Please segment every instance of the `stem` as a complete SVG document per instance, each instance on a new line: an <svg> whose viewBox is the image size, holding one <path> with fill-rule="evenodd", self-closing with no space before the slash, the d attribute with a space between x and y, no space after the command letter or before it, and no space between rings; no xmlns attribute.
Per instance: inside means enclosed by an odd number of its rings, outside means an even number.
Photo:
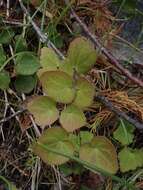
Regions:
<svg viewBox="0 0 143 190"><path fill-rule="evenodd" d="M94 171L95 173L95 171L100 173L105 176L110 177L117 182L118 182L125 185L126 184L128 183L123 179L122 179L119 177L109 173L109 172L106 171L100 168L99 168L96 166L88 162L82 160L77 157L70 155L64 153L57 150L54 150L38 142L36 143L42 148L53 153L57 154L61 156L63 156L67 158L71 159L79 163L84 165L86 167L92 171Z"/></svg>

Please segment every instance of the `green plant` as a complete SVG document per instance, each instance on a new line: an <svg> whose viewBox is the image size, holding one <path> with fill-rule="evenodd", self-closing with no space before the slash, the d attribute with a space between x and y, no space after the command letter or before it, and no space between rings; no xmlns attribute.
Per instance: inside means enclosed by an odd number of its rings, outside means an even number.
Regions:
<svg viewBox="0 0 143 190"><path fill-rule="evenodd" d="M111 142L105 137L101 136L95 137L89 132L81 132L75 136L72 132L88 124L84 112L92 104L95 93L95 89L92 83L85 78L85 74L92 68L96 61L96 52L93 46L89 41L82 37L76 39L70 44L66 59L62 61L58 58L54 51L45 47L41 49L40 63L42 68L38 72L38 76L45 94L46 95L33 98L27 105L28 110L32 113L35 118L36 123L43 128L48 125L53 125L52 128L46 129L38 141L33 143L32 148L35 153L42 158L43 161L48 164L53 164L60 165L70 160L70 158L55 154L42 148L41 144L55 151L63 153L72 157L75 155L81 159L87 161L108 172L113 174L117 172L118 168L117 156L115 148ZM57 107L57 102L59 106ZM55 127L55 122L57 123Z"/></svg>
<svg viewBox="0 0 143 190"><path fill-rule="evenodd" d="M132 142L133 143L135 127L131 124L126 121L120 120L119 124L117 128L114 132L113 134L114 138L120 142L122 147L118 155L120 167L121 172L127 172L131 170L135 170L136 168L141 167L143 166L143 150L141 149L136 149L128 147Z"/></svg>

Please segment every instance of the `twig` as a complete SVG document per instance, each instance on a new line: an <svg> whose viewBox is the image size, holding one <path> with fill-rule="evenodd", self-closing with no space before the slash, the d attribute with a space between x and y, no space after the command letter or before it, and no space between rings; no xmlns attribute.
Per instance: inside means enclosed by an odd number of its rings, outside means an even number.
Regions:
<svg viewBox="0 0 143 190"><path fill-rule="evenodd" d="M0 124L1 124L10 120L14 117L15 117L20 114L26 111L26 109L22 109L14 113L8 117L4 118L5 119L0 120Z"/></svg>
<svg viewBox="0 0 143 190"><path fill-rule="evenodd" d="M7 97L7 94L5 90L4 91L5 103L5 107L3 117L4 119L6 116L9 105ZM3 140L4 142L5 139L3 131L3 123L1 123L0 126L0 128Z"/></svg>
<svg viewBox="0 0 143 190"><path fill-rule="evenodd" d="M24 26L23 23L17 21L9 20L2 20L3 23L13 25L20 27L23 27Z"/></svg>
<svg viewBox="0 0 143 190"><path fill-rule="evenodd" d="M130 79L133 82L141 87L143 87L143 81L132 75L132 73L127 69L122 66L110 52L104 47L101 44L98 38L90 32L88 28L81 20L72 8L71 9L71 13L72 15L76 20L87 36L94 44L108 59L112 65L113 65L120 70L120 72ZM66 3L68 2L66 1L65 1Z"/></svg>
<svg viewBox="0 0 143 190"><path fill-rule="evenodd" d="M64 59L65 57L63 55L56 47L48 38L47 34L44 34L36 24L31 18L30 14L29 13L23 3L22 0L19 0L20 5L23 11L26 15L29 21L30 22L37 33L37 34L39 37L42 43L46 43L48 47L53 49L61 59Z"/></svg>
<svg viewBox="0 0 143 190"><path fill-rule="evenodd" d="M117 115L122 118L126 120L130 123L134 125L135 127L139 129L143 129L143 123L140 122L132 118L125 113L116 108L112 103L112 102L109 101L106 97L102 96L97 96L96 99L102 103L109 109Z"/></svg>
<svg viewBox="0 0 143 190"><path fill-rule="evenodd" d="M7 0L7 4L6 15L8 18L10 15L9 11L10 7L10 3L9 0Z"/></svg>

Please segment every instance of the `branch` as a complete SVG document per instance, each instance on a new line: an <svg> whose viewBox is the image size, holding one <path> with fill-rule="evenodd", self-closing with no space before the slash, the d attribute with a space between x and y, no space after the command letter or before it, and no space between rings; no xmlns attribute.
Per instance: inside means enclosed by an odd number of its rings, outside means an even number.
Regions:
<svg viewBox="0 0 143 190"><path fill-rule="evenodd" d="M22 109L14 113L8 117L4 118L5 119L0 120L0 124L1 124L10 120L14 117L24 112L25 110L26 112L26 109Z"/></svg>
<svg viewBox="0 0 143 190"><path fill-rule="evenodd" d="M28 11L24 5L22 1L23 0L19 0L19 1L21 8L26 15L29 21L32 25L34 29L39 37L42 43L46 43L48 47L53 49L61 59L65 59L64 55L59 51L56 47L48 38L47 34L44 34L41 30L32 19Z"/></svg>
<svg viewBox="0 0 143 190"><path fill-rule="evenodd" d="M121 111L115 107L114 106L112 103L112 102L109 101L106 97L102 96L97 96L96 99L102 103L110 110L120 117L126 120L130 123L134 125L136 128L141 129L143 130L143 123L140 122L132 118L125 113Z"/></svg>
<svg viewBox="0 0 143 190"><path fill-rule="evenodd" d="M143 81L132 75L132 73L127 69L122 66L119 62L106 48L102 46L98 38L90 32L88 28L81 20L72 8L71 9L71 13L72 15L76 20L87 36L94 44L108 59L112 65L113 65L120 70L120 72L126 76L128 78L134 83L138 85L143 88ZM65 1L66 3L67 5L67 1Z"/></svg>

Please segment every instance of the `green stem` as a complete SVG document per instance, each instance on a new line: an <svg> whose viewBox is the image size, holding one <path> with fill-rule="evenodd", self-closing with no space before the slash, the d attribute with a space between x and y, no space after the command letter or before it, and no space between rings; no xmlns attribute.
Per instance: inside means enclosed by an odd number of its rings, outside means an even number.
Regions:
<svg viewBox="0 0 143 190"><path fill-rule="evenodd" d="M0 73L2 71L7 64L17 56L23 53L24 52L18 52L20 53L16 53L7 59L4 63L0 68Z"/></svg>
<svg viewBox="0 0 143 190"><path fill-rule="evenodd" d="M5 181L5 183L8 187L9 190L12 190L12 187L8 180L2 176L0 176L0 178L4 183Z"/></svg>
<svg viewBox="0 0 143 190"><path fill-rule="evenodd" d="M88 162L82 160L77 157L63 153L64 152L60 152L56 150L54 150L38 142L37 142L40 147L41 145L41 149L42 148L53 153L57 154L61 156L63 156L67 158L71 159L83 165L89 169L93 172L94 171L95 173L95 171L100 173L105 176L110 177L115 181L121 183L121 184L126 186L130 186L131 185L126 183L128 182L124 179L121 179L121 178L114 175L100 168L99 168L96 166Z"/></svg>

